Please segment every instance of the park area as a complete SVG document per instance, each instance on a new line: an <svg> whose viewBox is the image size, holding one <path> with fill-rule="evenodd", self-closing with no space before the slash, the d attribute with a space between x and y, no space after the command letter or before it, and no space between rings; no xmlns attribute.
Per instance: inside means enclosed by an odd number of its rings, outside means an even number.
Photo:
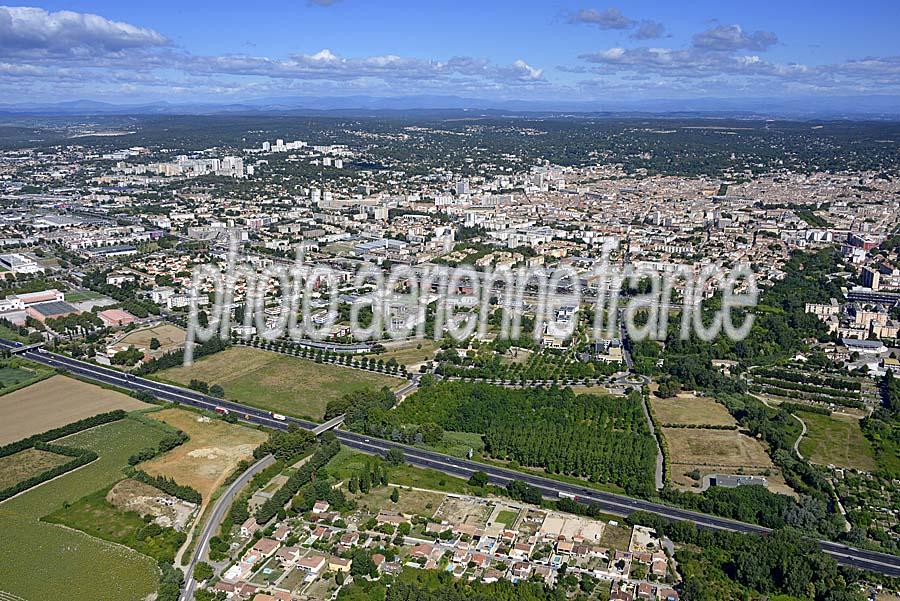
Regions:
<svg viewBox="0 0 900 601"><path fill-rule="evenodd" d="M142 464L141 469L154 476L160 475L172 478L180 484L192 487L202 494L204 506L208 503L213 493L243 460L252 458L254 449L268 438L267 434L251 428L215 419L182 409L167 409L149 414L153 418L185 432L190 438L187 442L160 456Z"/></svg>
<svg viewBox="0 0 900 601"><path fill-rule="evenodd" d="M833 465L838 467L856 469L864 471L872 471L876 468L875 455L870 443L864 436L859 424L859 420L851 417L832 414L831 416L805 412L799 412L797 416L807 424L808 432L801 440L799 448L802 455L815 463L822 465Z"/></svg>
<svg viewBox="0 0 900 601"><path fill-rule="evenodd" d="M111 485L123 477L123 468L128 465L128 457L144 448L157 445L167 431L131 418L124 418L53 441L62 445L91 450L100 455L96 461L25 492L0 504L0 563L3 567L2 591L27 599L65 599L71 601L93 601L97 599L143 600L156 591L157 584L157 568L154 560L129 548L104 541L75 530L45 522L41 519ZM93 386L96 395L108 392Z"/></svg>
<svg viewBox="0 0 900 601"><path fill-rule="evenodd" d="M226 398L277 413L322 420L328 402L360 389L378 389L385 386L396 388L404 382L398 378L361 370L320 363L267 351L243 347L231 347L224 351L202 358L190 367L176 367L158 373L158 379L185 386L192 380L206 381L209 385L217 384L223 387Z"/></svg>
<svg viewBox="0 0 900 601"><path fill-rule="evenodd" d="M127 395L64 376L57 375L0 397L0 446L101 413L118 409L131 410L144 409L150 406Z"/></svg>
<svg viewBox="0 0 900 601"><path fill-rule="evenodd" d="M698 397L691 393L681 393L674 397L662 399L652 396L650 401L655 415L659 424L730 426L736 423L734 419L723 405L708 397Z"/></svg>

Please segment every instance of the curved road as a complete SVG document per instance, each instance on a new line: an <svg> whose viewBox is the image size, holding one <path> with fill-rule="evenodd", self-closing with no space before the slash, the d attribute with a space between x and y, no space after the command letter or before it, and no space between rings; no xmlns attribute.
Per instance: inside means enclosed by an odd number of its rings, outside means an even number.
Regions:
<svg viewBox="0 0 900 601"><path fill-rule="evenodd" d="M193 572L198 562L202 561L207 552L207 548L211 539L230 508L233 500L238 491L246 485L255 474L267 468L275 462L275 458L271 455L267 455L251 466L236 479L216 502L204 525L190 562L185 570L185 588L180 601L192 601L197 582L193 578Z"/></svg>
<svg viewBox="0 0 900 601"><path fill-rule="evenodd" d="M647 511L672 520L691 521L699 526L740 532L766 534L768 528L661 504L566 483L535 475L458 458L385 440L339 430L334 432L341 444L366 453L383 455L393 447L403 451L407 462L415 466L435 469L450 475L467 478L475 471L484 471L492 484L504 486L512 480L524 481L538 489L548 498L559 498L560 493L576 496L578 500L598 505L605 512L626 516L635 511ZM21 353L28 359L68 371L81 377L135 391L147 392L162 400L189 405L209 410L221 407L233 412L241 420L275 429L286 429L290 423L310 430L319 424L292 418L282 421L273 419L269 412L230 401L222 400L187 389L142 378L100 366L40 350ZM900 556L853 548L830 541L819 541L820 548L841 564L894 576L900 576ZM0 348L15 348L21 344L0 339Z"/></svg>

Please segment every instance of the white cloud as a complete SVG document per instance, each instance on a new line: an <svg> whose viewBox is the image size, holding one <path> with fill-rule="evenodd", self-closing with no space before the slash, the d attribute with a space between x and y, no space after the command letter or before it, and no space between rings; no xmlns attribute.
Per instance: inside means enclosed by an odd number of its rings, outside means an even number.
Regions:
<svg viewBox="0 0 900 601"><path fill-rule="evenodd" d="M119 52L130 49L159 47L171 44L167 38L154 30L122 22L112 21L97 15L67 11L49 12L41 8L0 6L0 56L33 55L78 55Z"/></svg>

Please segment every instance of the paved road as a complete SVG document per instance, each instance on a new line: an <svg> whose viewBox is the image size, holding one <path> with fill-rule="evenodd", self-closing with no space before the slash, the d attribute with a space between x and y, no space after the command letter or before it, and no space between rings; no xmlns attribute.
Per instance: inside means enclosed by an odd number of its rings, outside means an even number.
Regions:
<svg viewBox="0 0 900 601"><path fill-rule="evenodd" d="M247 484L254 475L273 464L276 459L271 455L267 455L251 466L235 480L216 502L205 524L196 544L192 558L185 570L185 588L180 601L193 601L194 591L197 583L193 578L193 572L198 562L202 561L207 552L207 548L211 539L229 510L235 496L242 487Z"/></svg>
<svg viewBox="0 0 900 601"><path fill-rule="evenodd" d="M548 498L558 498L561 493L575 496L581 501L596 504L605 512L625 516L637 510L654 513L669 519L691 521L699 526L748 533L767 533L768 529L755 525L616 494L601 491L512 470L475 462L338 429L335 433L341 444L366 453L383 455L393 447L403 451L407 462L415 466L435 469L450 475L467 478L475 471L484 471L492 484L504 486L512 480L521 480L537 488ZM26 358L69 371L82 377L136 391L146 391L162 400L185 404L209 410L220 407L234 413L241 420L275 429L285 429L292 423L311 430L318 424L289 417L287 421L274 420L269 412L232 402L218 399L187 389L142 378L44 351L30 351L23 354ZM830 541L819 541L821 548L841 564L882 573L892 576L900 576L900 557L882 553L853 548ZM0 347L13 348L19 344L0 339Z"/></svg>

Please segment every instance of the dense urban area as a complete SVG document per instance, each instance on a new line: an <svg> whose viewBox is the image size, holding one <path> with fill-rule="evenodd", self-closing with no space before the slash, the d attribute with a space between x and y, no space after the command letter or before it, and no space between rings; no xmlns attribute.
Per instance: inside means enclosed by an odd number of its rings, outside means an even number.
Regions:
<svg viewBox="0 0 900 601"><path fill-rule="evenodd" d="M746 600L887 601L900 592L900 123L886 122L476 114L470 111L416 111L355 116L224 115L208 116L3 117L0 126L0 600L313 600ZM609 292L592 276L605 247L611 264L670 273L750 265L760 291L746 338L680 336L682 301L666 306L663 336L632 340L622 326L593 335L594 320L622 317L592 300ZM508 309L501 294L485 296L486 325L460 340L438 310L447 286L424 289L421 316L392 303L373 311L373 283L355 277L363 264L387 273L394 267L566 268L582 300L547 311L528 290L514 310L523 327L514 338L499 335ZM261 335L287 316L278 279L261 283L258 316L247 284L235 287L225 331L193 346L194 365L183 364L191 308L201 327L217 322L214 288L194 289L191 275L200 265L226 267L233 247L254 271L304 262L330 267L328 278L307 274L307 298L320 338ZM723 305L722 294L709 281L691 298L707 319ZM369 299L361 319L385 326L367 341L351 335L359 299ZM635 278L620 290L625 302L649 291L648 280ZM391 337L390 328L413 318L424 336ZM330 290L337 290L336 317L329 312ZM644 308L638 321L660 320Z"/></svg>

